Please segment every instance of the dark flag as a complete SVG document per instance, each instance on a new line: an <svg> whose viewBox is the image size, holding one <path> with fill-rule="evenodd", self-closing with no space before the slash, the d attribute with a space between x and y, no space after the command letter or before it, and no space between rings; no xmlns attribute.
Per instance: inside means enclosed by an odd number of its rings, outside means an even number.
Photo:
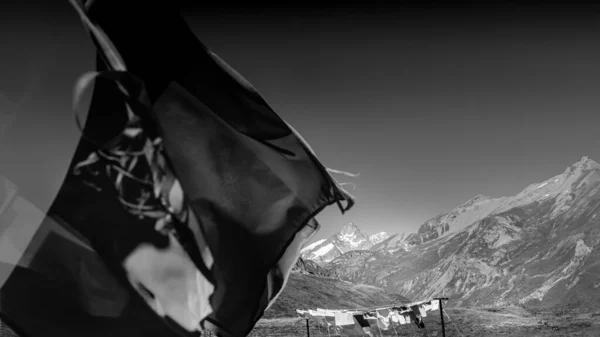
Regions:
<svg viewBox="0 0 600 337"><path fill-rule="evenodd" d="M98 71L91 103L83 134L63 184L48 214L78 236L100 260L78 268L79 273L102 289L113 287L112 291L94 291L81 286L79 296L93 292L85 315L103 318L111 327L145 324L145 336L195 335L208 328L219 336L245 336L280 293L304 243L319 229L314 217L326 206L337 203L343 213L353 205L353 199L331 176L299 134L273 111L251 84L199 41L176 11L146 2L135 5L113 0L98 0L90 5L75 5L98 48ZM118 292L132 295L124 305L116 300ZM99 301L107 304L98 308L90 305Z"/></svg>
<svg viewBox="0 0 600 337"><path fill-rule="evenodd" d="M5 178L0 176L0 255L0 331L0 335L7 331L20 337L51 336L116 336L120 337L143 336L178 336L175 332L160 321L145 303L136 297L106 264L105 255L101 257L91 246L86 238L57 216L48 215L18 192L18 188ZM107 208L109 212L118 210Z"/></svg>

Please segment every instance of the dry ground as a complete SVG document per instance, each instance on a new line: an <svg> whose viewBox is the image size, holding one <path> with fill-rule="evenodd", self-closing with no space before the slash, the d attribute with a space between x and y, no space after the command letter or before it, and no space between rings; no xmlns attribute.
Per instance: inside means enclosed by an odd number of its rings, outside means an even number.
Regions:
<svg viewBox="0 0 600 337"><path fill-rule="evenodd" d="M484 310L453 308L445 309L450 318L445 315L446 329L446 337L498 337L502 336L519 337L600 337L600 312L577 314L563 313L559 316L551 313L537 313L533 314L519 307L511 307L502 309ZM305 319L296 318L261 319L249 337L302 337L307 335ZM395 336L408 337L441 337L442 334L439 311L429 312L425 319L426 329L419 329L414 324L404 325L395 331L383 331L383 336ZM310 326L310 337L329 336L326 329L318 327L312 320ZM330 336L334 336L333 329Z"/></svg>

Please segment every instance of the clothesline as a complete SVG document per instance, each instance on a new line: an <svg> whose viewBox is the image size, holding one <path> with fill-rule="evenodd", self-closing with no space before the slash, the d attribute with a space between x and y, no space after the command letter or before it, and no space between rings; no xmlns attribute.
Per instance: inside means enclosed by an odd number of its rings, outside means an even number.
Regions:
<svg viewBox="0 0 600 337"><path fill-rule="evenodd" d="M330 327L337 329L341 329L347 332L349 336L362 336L371 335L371 328L376 328L379 330L386 330L393 329L397 335L396 328L402 325L414 323L421 329L425 328L423 318L427 316L427 311L433 311L440 310L440 317L442 321L442 332L445 333L442 309L444 300L449 300L446 298L433 298L425 300L399 304L393 304L386 306L338 309L329 309L319 308L304 310L296 309L297 314L307 320L307 334L309 337L309 327L308 322L309 318L315 320L319 326L326 327L328 332Z"/></svg>
<svg viewBox="0 0 600 337"><path fill-rule="evenodd" d="M404 304L395 304L387 306L379 307L369 307L371 308L365 307L361 308L339 309L332 309L324 308L322 309L333 311L375 311L393 308L402 307L408 307L423 304L434 300L432 299L430 300L426 300ZM303 310L305 309L301 309L299 310Z"/></svg>

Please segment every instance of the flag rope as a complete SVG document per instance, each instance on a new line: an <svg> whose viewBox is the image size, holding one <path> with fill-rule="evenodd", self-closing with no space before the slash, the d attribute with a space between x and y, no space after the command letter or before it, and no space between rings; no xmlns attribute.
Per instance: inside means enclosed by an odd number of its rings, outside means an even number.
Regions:
<svg viewBox="0 0 600 337"><path fill-rule="evenodd" d="M390 305L385 307L377 308L366 308L344 309L317 309L320 310L330 311L347 312L353 313L356 312L363 312L363 314L367 312L376 312L380 310L399 309L403 307L409 307L422 305L422 304L434 301L440 301L440 305L442 300L443 299L433 299L429 300L426 300L408 303L409 304L404 304ZM305 317L308 323L309 315L312 316L309 312L311 310L306 310L296 309L296 311L301 317ZM461 337L465 337L464 336L453 321L450 318L446 311L441 307L436 310L441 310L441 314L446 314L449 320L455 327ZM391 323L394 333L397 337L399 336L393 321ZM379 336L383 337L383 333L378 323L377 327L379 331ZM403 313L407 311L402 311L398 313ZM327 326L328 332L329 334L329 326ZM424 334L428 335L427 330ZM320 331L320 324L319 329Z"/></svg>
<svg viewBox="0 0 600 337"><path fill-rule="evenodd" d="M431 300L422 300L424 301L413 302L405 304L406 303L400 304L394 304L381 307L364 307L360 308L338 309L329 309L325 308L326 310L333 311L347 311L345 312L352 311L374 311L388 309L400 307L407 307L424 304L425 303L433 301Z"/></svg>

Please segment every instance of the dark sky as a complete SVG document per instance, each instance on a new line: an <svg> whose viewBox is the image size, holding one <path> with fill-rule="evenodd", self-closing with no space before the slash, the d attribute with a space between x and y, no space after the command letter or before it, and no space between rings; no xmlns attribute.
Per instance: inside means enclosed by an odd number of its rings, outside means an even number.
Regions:
<svg viewBox="0 0 600 337"><path fill-rule="evenodd" d="M361 174L358 178L338 178L356 183L357 206L343 217L334 206L318 217L324 227L316 238L326 237L351 220L368 233L413 231L428 219L480 193L495 197L515 194L528 185L561 173L584 155L600 162L600 8L557 5L435 6L429 3L402 7L376 6L336 7L321 1L320 8L309 9L308 3L288 10L256 4L253 9L236 8L232 3L220 2L222 8L186 7L186 19L201 40L254 84L274 109L306 138L322 161L329 167ZM66 0L56 5L37 5L32 13L13 6L0 11L0 91L15 101L26 87L29 74L38 74L41 83L21 107L16 121L1 138L0 170L26 190L34 193L38 203L48 206L58 188L78 137L70 108L73 82L84 71L93 70L93 46Z"/></svg>

